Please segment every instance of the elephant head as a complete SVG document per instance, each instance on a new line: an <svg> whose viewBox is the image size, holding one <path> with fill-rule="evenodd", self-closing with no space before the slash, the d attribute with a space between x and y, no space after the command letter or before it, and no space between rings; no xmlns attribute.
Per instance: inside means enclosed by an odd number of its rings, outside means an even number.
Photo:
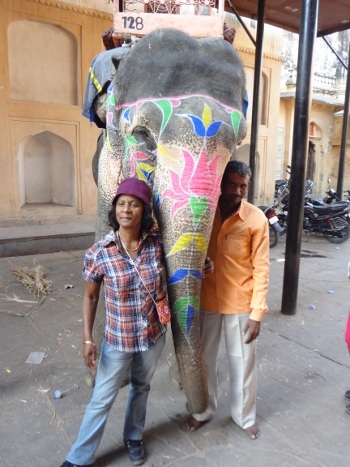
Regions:
<svg viewBox="0 0 350 467"><path fill-rule="evenodd" d="M106 232L106 214L117 185L122 179L130 176L145 180L152 189L155 215L162 233L166 261L167 289L172 312L172 330L176 356L190 412L202 412L207 407L207 391L204 365L202 361L199 327L199 301L202 269L205 259L224 169L236 146L245 137L246 125L242 112L245 87L243 67L233 47L222 39L195 39L177 30L161 29L145 36L126 54L112 58L116 71L108 93L106 106L107 138L99 160L98 193L98 238Z"/></svg>

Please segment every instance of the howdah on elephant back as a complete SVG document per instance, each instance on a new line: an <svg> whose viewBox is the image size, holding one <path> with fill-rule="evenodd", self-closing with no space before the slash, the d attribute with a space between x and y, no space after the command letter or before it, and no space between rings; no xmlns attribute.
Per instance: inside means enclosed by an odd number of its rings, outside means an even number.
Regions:
<svg viewBox="0 0 350 467"><path fill-rule="evenodd" d="M152 190L154 211L163 236L169 301L172 309L172 328L175 351L181 378L191 412L203 412L207 405L207 392L205 371L202 360L199 327L199 301L202 267L204 263L224 169L236 146L246 135L246 125L242 110L245 88L244 71L240 60L232 45L221 39L195 39L175 29L160 29L145 36L126 53L120 54L117 49L112 59L115 69L105 105L107 137L99 158L98 169L98 212L96 238L101 238L108 229L107 213L118 184L125 177L135 177L145 180ZM101 334L104 314L102 301L94 331Z"/></svg>

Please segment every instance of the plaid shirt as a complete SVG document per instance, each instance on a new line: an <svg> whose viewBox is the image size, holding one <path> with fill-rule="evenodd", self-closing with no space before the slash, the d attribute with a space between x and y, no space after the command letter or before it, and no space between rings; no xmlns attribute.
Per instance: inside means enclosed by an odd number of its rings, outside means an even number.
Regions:
<svg viewBox="0 0 350 467"><path fill-rule="evenodd" d="M136 258L133 262L122 249L115 232L111 231L105 237L90 248L85 255L84 267L82 275L84 280L99 283L103 283L104 287L106 310L106 323L104 336L108 344L120 351L129 352L135 352L147 350L150 342L156 342L160 336L166 332L166 327L159 322L154 302L145 288L145 284L155 301L163 299L165 295L163 288L162 273L164 261L164 254L160 234L154 233L145 234L140 243ZM135 268L134 263L143 279L143 284Z"/></svg>

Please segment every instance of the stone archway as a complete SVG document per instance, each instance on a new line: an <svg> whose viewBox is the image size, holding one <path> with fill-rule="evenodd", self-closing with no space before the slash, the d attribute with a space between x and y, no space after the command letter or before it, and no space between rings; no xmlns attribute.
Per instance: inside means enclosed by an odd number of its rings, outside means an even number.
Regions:
<svg viewBox="0 0 350 467"><path fill-rule="evenodd" d="M47 205L74 206L74 159L73 148L69 142L61 137L49 131L44 131L28 138L21 142L18 153L19 181L20 202L21 206L28 205Z"/></svg>

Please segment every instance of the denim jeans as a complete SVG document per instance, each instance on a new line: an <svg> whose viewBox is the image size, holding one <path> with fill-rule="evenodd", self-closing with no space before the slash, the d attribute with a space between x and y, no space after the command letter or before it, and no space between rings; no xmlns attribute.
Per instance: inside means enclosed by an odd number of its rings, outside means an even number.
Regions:
<svg viewBox="0 0 350 467"><path fill-rule="evenodd" d="M115 350L104 341L102 345L100 361L98 367L95 386L92 398L86 410L81 426L77 440L72 447L67 457L68 462L82 466L94 463L95 453L101 440L110 410L117 396L122 381L130 368L130 377L131 381L124 425L124 439L142 440L145 422L147 401L150 389L150 382L154 374L156 366L165 343L165 334L154 344L149 344L149 349L141 352L128 353Z"/></svg>

